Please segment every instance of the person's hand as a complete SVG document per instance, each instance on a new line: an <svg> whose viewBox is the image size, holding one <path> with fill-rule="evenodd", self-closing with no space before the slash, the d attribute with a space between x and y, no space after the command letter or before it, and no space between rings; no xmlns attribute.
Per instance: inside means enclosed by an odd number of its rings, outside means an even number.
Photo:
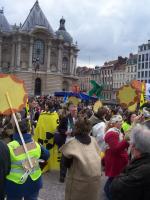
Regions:
<svg viewBox="0 0 150 200"><path fill-rule="evenodd" d="M143 116L142 114L139 115L134 118L133 124L139 123L141 120Z"/></svg>
<svg viewBox="0 0 150 200"><path fill-rule="evenodd" d="M70 136L71 136L72 130L73 129L70 129L66 131L65 134L65 135Z"/></svg>
<svg viewBox="0 0 150 200"><path fill-rule="evenodd" d="M125 134L124 138L127 142L128 140L129 142L130 138L131 131L127 131Z"/></svg>

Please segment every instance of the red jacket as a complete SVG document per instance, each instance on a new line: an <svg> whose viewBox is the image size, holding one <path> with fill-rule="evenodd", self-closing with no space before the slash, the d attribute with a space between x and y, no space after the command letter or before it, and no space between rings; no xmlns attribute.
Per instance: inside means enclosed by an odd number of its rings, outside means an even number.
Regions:
<svg viewBox="0 0 150 200"><path fill-rule="evenodd" d="M120 173L125 167L128 163L128 156L127 149L129 145L129 143L125 140L120 141L119 137L119 133L111 130L112 131L108 131L105 136L105 142L107 143L108 147L108 148L105 153L104 161L105 165L105 175L109 177L114 177L120 174Z"/></svg>

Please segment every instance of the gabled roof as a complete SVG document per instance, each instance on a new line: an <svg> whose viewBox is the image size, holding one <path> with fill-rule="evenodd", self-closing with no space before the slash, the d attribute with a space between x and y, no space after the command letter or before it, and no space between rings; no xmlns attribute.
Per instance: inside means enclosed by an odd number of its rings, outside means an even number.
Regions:
<svg viewBox="0 0 150 200"><path fill-rule="evenodd" d="M11 27L8 22L4 15L4 14L3 10L0 10L0 31L5 32L10 32L11 31Z"/></svg>
<svg viewBox="0 0 150 200"><path fill-rule="evenodd" d="M93 69L94 68L89 68L85 66L83 67L78 67L76 72L78 75L82 75L80 74L85 75L90 75L92 73Z"/></svg>
<svg viewBox="0 0 150 200"><path fill-rule="evenodd" d="M47 19L44 14L39 5L38 1L36 1L31 10L30 11L30 12L21 29L23 31L30 31L35 30L33 29L37 27L46 28L52 35L56 35L55 34Z"/></svg>
<svg viewBox="0 0 150 200"><path fill-rule="evenodd" d="M113 60L111 61L105 62L103 67L106 67L113 66L119 61L117 60Z"/></svg>

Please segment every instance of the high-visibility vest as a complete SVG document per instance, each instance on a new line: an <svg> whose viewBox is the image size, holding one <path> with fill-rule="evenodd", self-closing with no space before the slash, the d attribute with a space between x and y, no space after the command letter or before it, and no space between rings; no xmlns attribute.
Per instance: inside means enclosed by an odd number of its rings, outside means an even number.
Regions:
<svg viewBox="0 0 150 200"><path fill-rule="evenodd" d="M132 126L126 122L125 121L122 125L122 128L124 132L125 133L130 130Z"/></svg>
<svg viewBox="0 0 150 200"><path fill-rule="evenodd" d="M26 171L23 166L23 163L28 162L27 156L23 151L20 153L16 153L15 150L20 147L24 147L21 145L16 141L11 141L13 142L8 143L9 151L10 149L11 165L11 169L9 175L7 175L6 179L16 183L17 184L23 184L26 180L28 176L27 176L25 180L22 181L21 179L26 172ZM41 148L39 144L35 142L31 143L28 143L31 147L28 151L28 154L30 158L36 160L37 162L37 163L31 171L29 175L33 181L37 180L41 175L41 170L39 166L38 159L40 158L41 154ZM32 148L32 144L34 144L34 147Z"/></svg>

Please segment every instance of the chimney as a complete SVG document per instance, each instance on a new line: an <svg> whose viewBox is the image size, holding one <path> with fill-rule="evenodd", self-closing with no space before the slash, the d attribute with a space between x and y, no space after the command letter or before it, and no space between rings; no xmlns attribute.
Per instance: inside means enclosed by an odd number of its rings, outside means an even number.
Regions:
<svg viewBox="0 0 150 200"><path fill-rule="evenodd" d="M129 55L129 58L132 58L133 56L133 54L131 52Z"/></svg>

